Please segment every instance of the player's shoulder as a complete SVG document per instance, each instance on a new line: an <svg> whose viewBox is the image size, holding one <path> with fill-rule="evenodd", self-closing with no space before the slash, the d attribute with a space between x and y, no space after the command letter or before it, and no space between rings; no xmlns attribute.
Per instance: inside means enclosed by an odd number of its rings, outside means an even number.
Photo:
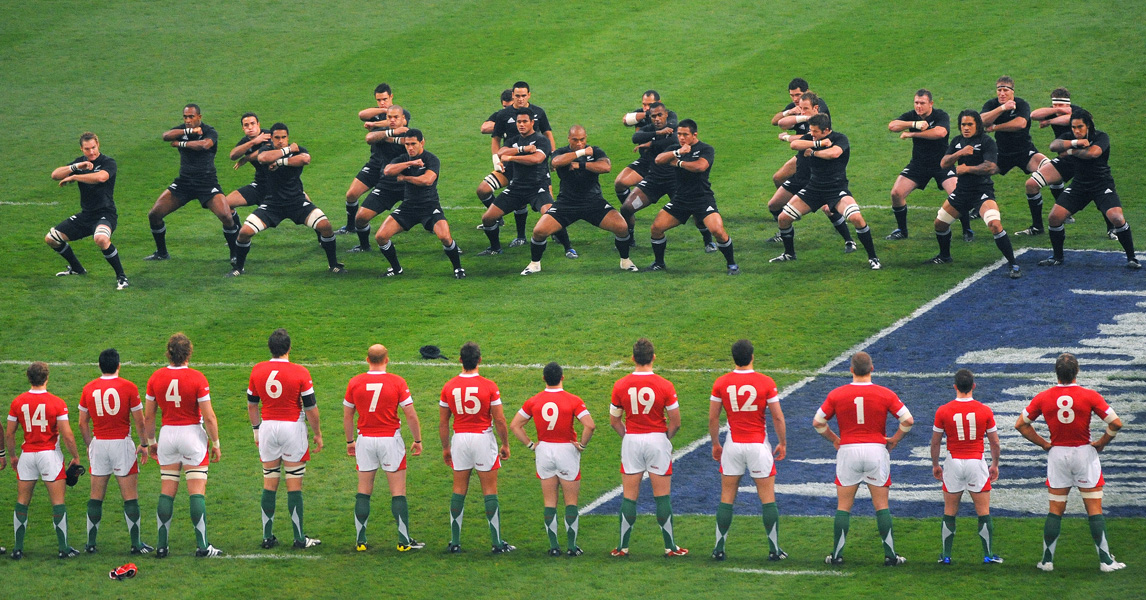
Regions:
<svg viewBox="0 0 1146 600"><path fill-rule="evenodd" d="M553 152L554 155L570 153L574 152L569 145L567 145L556 148Z"/></svg>
<svg viewBox="0 0 1146 600"><path fill-rule="evenodd" d="M983 112L989 111L997 108L1002 105L997 98L998 97L993 97L984 103L983 108Z"/></svg>

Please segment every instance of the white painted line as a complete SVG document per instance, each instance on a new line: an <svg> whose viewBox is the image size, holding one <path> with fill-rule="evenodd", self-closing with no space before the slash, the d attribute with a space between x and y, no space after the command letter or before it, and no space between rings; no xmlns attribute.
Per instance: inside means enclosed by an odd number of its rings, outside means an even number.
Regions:
<svg viewBox="0 0 1146 600"><path fill-rule="evenodd" d="M1105 296L1142 296L1146 297L1146 291L1126 290L1099 290L1077 289L1071 289L1070 292L1075 294Z"/></svg>
<svg viewBox="0 0 1146 600"><path fill-rule="evenodd" d="M313 560L322 560L323 556L313 555L291 554L252 554L230 555L225 554L216 558L233 559L254 560L265 559L282 560L286 559Z"/></svg>
<svg viewBox="0 0 1146 600"><path fill-rule="evenodd" d="M824 570L820 571L816 570L781 570L759 569L733 568L726 568L725 570L730 572L750 574L776 575L781 576L785 575L798 576L825 576L848 577L853 575L849 572L832 571Z"/></svg>
<svg viewBox="0 0 1146 600"><path fill-rule="evenodd" d="M59 205L61 202L22 202L0 201L0 206L52 206Z"/></svg>

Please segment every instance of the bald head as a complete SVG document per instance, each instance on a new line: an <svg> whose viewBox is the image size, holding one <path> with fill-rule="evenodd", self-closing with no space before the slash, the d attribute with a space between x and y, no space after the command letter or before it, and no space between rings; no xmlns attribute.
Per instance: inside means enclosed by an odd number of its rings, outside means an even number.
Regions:
<svg viewBox="0 0 1146 600"><path fill-rule="evenodd" d="M369 347L367 356L368 362L372 367L384 367L388 361L388 351L386 347L380 344L375 344Z"/></svg>
<svg viewBox="0 0 1146 600"><path fill-rule="evenodd" d="M583 126L579 125L573 125L569 130L568 136L569 146L572 150L576 151L584 149L587 145L587 133Z"/></svg>
<svg viewBox="0 0 1146 600"><path fill-rule="evenodd" d="M573 135L583 136L587 133L583 126L579 125L573 125L569 130L569 136L575 136Z"/></svg>

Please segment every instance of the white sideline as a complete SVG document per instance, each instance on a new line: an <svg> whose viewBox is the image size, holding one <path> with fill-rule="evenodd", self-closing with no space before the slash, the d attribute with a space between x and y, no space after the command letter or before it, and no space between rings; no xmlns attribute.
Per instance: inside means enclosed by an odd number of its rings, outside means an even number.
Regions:
<svg viewBox="0 0 1146 600"><path fill-rule="evenodd" d="M53 206L61 204L55 201L45 202L20 202L4 201L0 201L0 206Z"/></svg>
<svg viewBox="0 0 1146 600"><path fill-rule="evenodd" d="M289 559L314 560L320 560L324 557L316 555L288 554L251 554L229 555L225 554L216 558L231 559L272 559L276 560Z"/></svg>
<svg viewBox="0 0 1146 600"><path fill-rule="evenodd" d="M844 572L824 570L781 570L759 569L737 568L727 568L723 570L730 571L728 572L751 574L777 575L814 576L830 576L845 577L852 576L852 572Z"/></svg>
<svg viewBox="0 0 1146 600"><path fill-rule="evenodd" d="M787 396L811 382L818 376L825 374L840 363L849 359L852 354L869 346L927 312L1006 263L1005 259L1001 258L978 271L946 292L920 307L907 316L899 320L844 352L816 371L783 389L777 397L782 400ZM617 486L586 505L581 510L582 514L586 514L620 495L623 490L623 486ZM705 435L673 453L673 460L676 461L709 442L709 438ZM1028 249L1019 249L1017 256ZM721 428L722 432L727 430L727 425ZM881 372L882 377L889 374Z"/></svg>

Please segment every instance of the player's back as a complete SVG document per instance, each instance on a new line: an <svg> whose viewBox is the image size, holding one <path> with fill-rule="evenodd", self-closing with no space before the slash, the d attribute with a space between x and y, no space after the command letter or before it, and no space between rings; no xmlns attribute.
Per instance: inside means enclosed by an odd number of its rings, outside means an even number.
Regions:
<svg viewBox="0 0 1146 600"><path fill-rule="evenodd" d="M623 377L615 383L612 394L612 405L623 410L627 433L667 433L667 426L665 411L678 408L679 404L676 391L672 383L655 373L638 371Z"/></svg>
<svg viewBox="0 0 1146 600"><path fill-rule="evenodd" d="M905 407L893 391L887 388L870 383L853 383L837 388L830 393L821 409L829 417L835 415L840 432L841 444L864 443L886 443L886 419L889 414L896 414Z"/></svg>
<svg viewBox="0 0 1146 600"><path fill-rule="evenodd" d="M261 415L264 420L285 421L298 421L303 419L301 396L313 393L313 383L308 370L304 367L282 359L272 359L258 364L252 370L247 392L249 396L257 396L261 402Z"/></svg>
<svg viewBox="0 0 1146 600"><path fill-rule="evenodd" d="M720 401L726 414L732 441L739 443L758 443L766 441L767 432L766 427L765 407L778 396L777 386L772 378L751 370L737 370L719 377L713 385L711 398Z"/></svg>
<svg viewBox="0 0 1146 600"><path fill-rule="evenodd" d="M181 367L167 366L156 371L149 379L146 388L146 398L150 401L155 401L162 415L163 425L194 425L202 422L198 402L210 401L209 385L204 375L198 371L185 366Z"/></svg>
<svg viewBox="0 0 1146 600"><path fill-rule="evenodd" d="M498 387L493 381L476 374L463 374L453 378L445 384L441 393L439 405L449 409L454 417L453 426L455 433L484 433L492 430L492 407L502 405Z"/></svg>
<svg viewBox="0 0 1146 600"><path fill-rule="evenodd" d="M67 407L63 400L48 392L41 390L32 390L19 395L14 400L9 410L8 421L17 423L19 428L25 433L21 448L23 452L35 452L53 450L58 446L58 420L67 420Z"/></svg>
<svg viewBox="0 0 1146 600"><path fill-rule="evenodd" d="M141 405L138 389L133 383L120 377L109 377L105 376L91 381L83 388L79 408L83 412L87 413L92 422L94 437L100 439L121 439L130 436L131 412L138 409Z"/></svg>
<svg viewBox="0 0 1146 600"><path fill-rule="evenodd" d="M960 459L979 459L983 457L985 435L997 430L993 410L976 400L968 398L953 400L937 409L933 431L945 433L949 457Z"/></svg>
<svg viewBox="0 0 1146 600"><path fill-rule="evenodd" d="M1090 423L1092 412L1104 418L1111 408L1099 393L1076 384L1062 385L1060 384L1038 394L1024 411L1024 415L1033 421L1041 414L1048 426L1052 445L1072 447L1087 445L1091 442Z"/></svg>
<svg viewBox="0 0 1146 600"><path fill-rule="evenodd" d="M573 421L588 412L582 399L566 391L546 389L526 401L520 411L533 419L539 441L554 443L570 443L577 440Z"/></svg>
<svg viewBox="0 0 1146 600"><path fill-rule="evenodd" d="M357 430L364 436L391 437L399 430L401 425L398 413L398 407L412 402L411 395L408 385L402 377L379 371L370 371L356 376L350 380L344 400L344 406L354 407L358 413Z"/></svg>

